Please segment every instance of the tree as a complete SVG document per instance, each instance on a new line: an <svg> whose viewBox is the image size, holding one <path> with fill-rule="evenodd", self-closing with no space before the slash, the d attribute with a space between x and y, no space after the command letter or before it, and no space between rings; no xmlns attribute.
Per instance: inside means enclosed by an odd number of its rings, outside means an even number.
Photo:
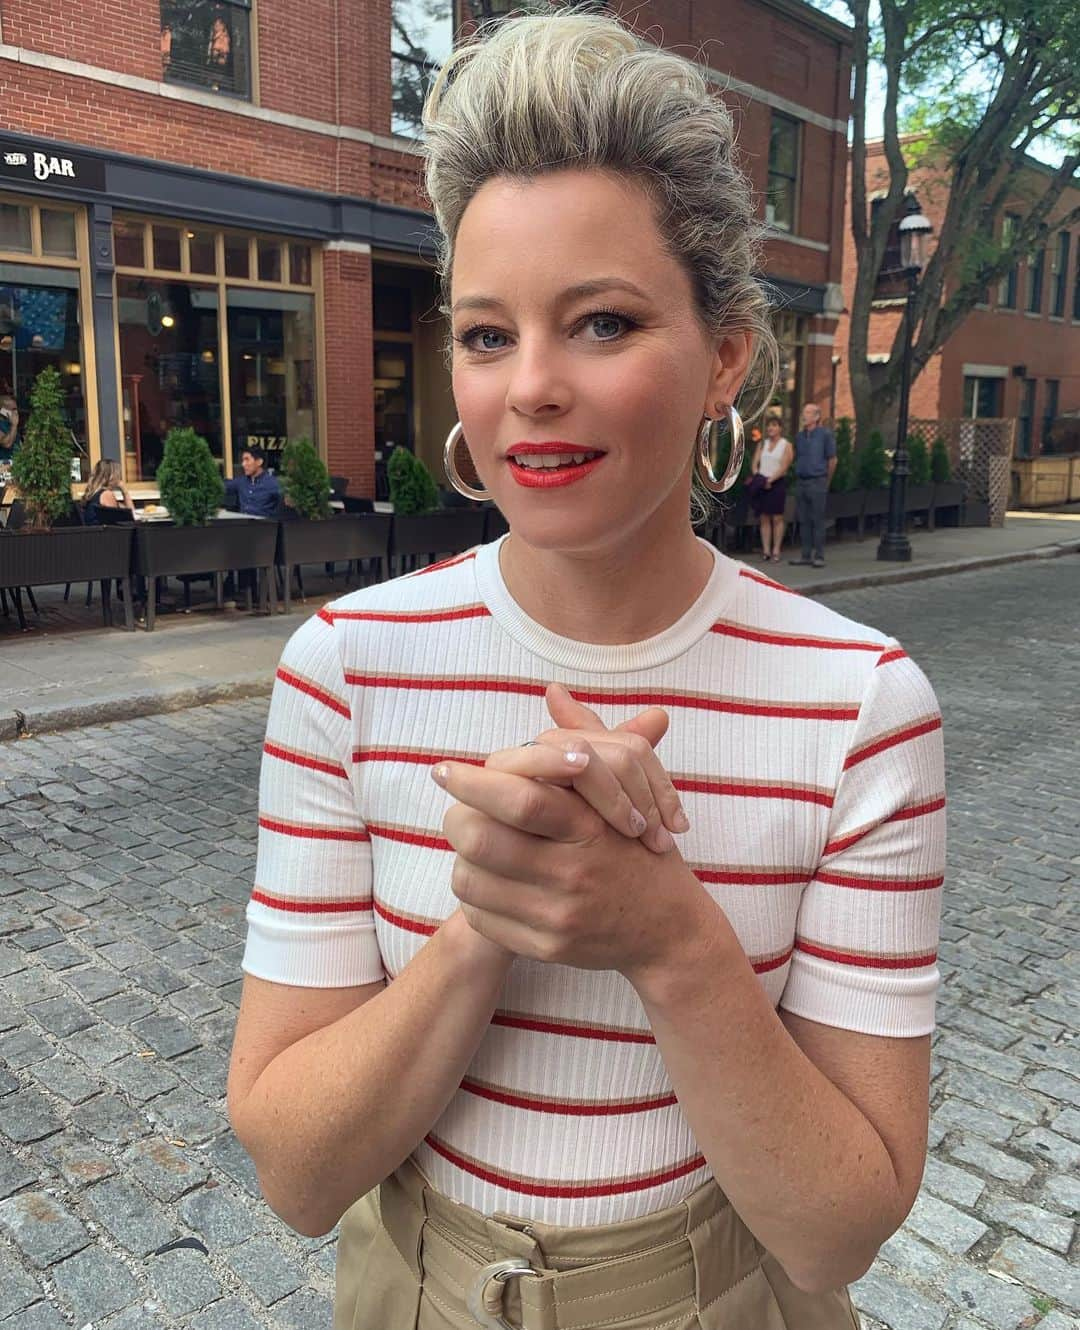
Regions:
<svg viewBox="0 0 1080 1330"><path fill-rule="evenodd" d="M206 440L190 427L171 429L165 439L162 459L156 474L161 498L176 526L203 525L215 515L224 498L224 482Z"/></svg>
<svg viewBox="0 0 1080 1330"><path fill-rule="evenodd" d="M438 492L434 479L423 461L407 449L399 446L393 452L387 466L387 473L391 500L395 514L402 516L418 515L434 510L438 504Z"/></svg>
<svg viewBox="0 0 1080 1330"><path fill-rule="evenodd" d="M12 459L12 478L25 503L28 525L37 528L48 527L71 508L71 484L72 438L64 417L62 388L59 373L54 367L46 367L37 377L31 392L31 411L23 442Z"/></svg>
<svg viewBox="0 0 1080 1330"><path fill-rule="evenodd" d="M889 480L889 466L884 447L884 441L880 431L875 430L870 433L868 441L857 453L857 471L860 488L875 489L885 486Z"/></svg>
<svg viewBox="0 0 1080 1330"><path fill-rule="evenodd" d="M871 305L891 226L900 216L913 167L937 179L947 200L934 251L920 279L913 304L913 380L991 286L1005 276L1023 257L1045 246L1050 229L1067 229L1080 219L1080 208L1058 214L1064 189L1080 182L1080 30L1074 0L999 0L989 8L963 0L844 0L854 22L854 79L851 165L852 232L858 263L850 314L849 367L858 435L864 438L894 410L899 390L904 333L901 319L886 364L870 364L867 358ZM867 94L872 66L880 70L884 85L883 140L886 170L884 197L871 214L867 193ZM1036 190L1023 189L1032 147L1047 145L1061 158L1056 168L1036 167L1046 185ZM1018 200L1018 222L1010 236L1002 236L999 221L1004 205Z"/></svg>
<svg viewBox="0 0 1080 1330"><path fill-rule="evenodd" d="M849 417L844 417L839 420L835 433L837 463L833 475L830 487L833 492L842 493L850 491L854 486L855 475L852 434L852 423Z"/></svg>
<svg viewBox="0 0 1080 1330"><path fill-rule="evenodd" d="M328 470L310 440L301 438L287 444L283 451L280 477L286 500L300 517L314 520L328 518L332 515L330 505L332 488Z"/></svg>

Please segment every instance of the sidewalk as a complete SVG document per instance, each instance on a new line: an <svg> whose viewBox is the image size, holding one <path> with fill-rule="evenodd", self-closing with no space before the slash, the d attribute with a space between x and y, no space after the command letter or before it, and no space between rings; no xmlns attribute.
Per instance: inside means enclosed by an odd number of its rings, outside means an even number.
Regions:
<svg viewBox="0 0 1080 1330"><path fill-rule="evenodd" d="M38 598L43 614L38 626L22 635L14 618L0 620L0 668L4 684L0 702L0 739L181 709L207 702L269 694L279 653L292 631L324 602L342 593L342 583L312 577L306 605L295 601L292 615L268 617L226 614L210 609L162 616L154 633L102 629L98 604L86 611L82 604L83 586L72 587L71 602L64 606L58 591L45 588ZM948 575L987 565L1080 552L1080 512L1045 513L1013 512L1002 529L967 528L915 533L912 563L896 565L876 561L877 539L835 541L827 548L828 566L823 570L762 562L757 553L738 556L751 568L802 593L818 596L851 588Z"/></svg>

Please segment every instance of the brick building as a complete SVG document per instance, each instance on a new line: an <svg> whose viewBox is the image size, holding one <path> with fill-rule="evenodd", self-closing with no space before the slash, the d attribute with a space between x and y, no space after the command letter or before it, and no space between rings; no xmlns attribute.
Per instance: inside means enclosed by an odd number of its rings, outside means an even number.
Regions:
<svg viewBox="0 0 1080 1330"><path fill-rule="evenodd" d="M390 4L308 0L301 10L286 0L84 0L57 8L32 0L1 0L0 13L0 391L13 391L25 410L33 377L48 363L59 368L85 468L100 456L121 457L129 482L151 486L166 431L190 423L205 435L228 476L248 442L274 449L303 434L315 438L333 473L350 477L352 494L374 493L377 458L396 443L412 447L440 474L442 441L454 419L433 277L431 220L420 197L416 129L422 70L416 48L439 60L451 48L451 20L433 24L402 0L395 15L409 30L409 44L392 35ZM828 396L840 277L849 72L849 31L798 0L714 0L707 6L661 0L633 12L638 28L706 61L716 84L739 111L742 150L771 222L767 274L776 290L785 368L782 402L792 420L803 399Z"/></svg>
<svg viewBox="0 0 1080 1330"><path fill-rule="evenodd" d="M973 310L922 371L912 387L909 410L914 419L1010 418L1016 421L1015 456L1020 459L1038 456L1046 443L1051 422L1063 414L1080 412L1080 226L1062 230L1051 222L1047 245L1018 264ZM1050 170L1034 162L1017 179L1014 197L1005 204L996 223L996 234L1013 225L1012 217L1025 214L1047 182ZM928 166L913 171L908 186L938 233L948 200L941 173ZM903 310L903 299L878 302L871 316L868 355L886 360ZM837 399L837 415L853 414L847 366L848 317L842 315L835 346L841 359ZM881 142L867 145L867 192L871 202L887 188L887 171ZM847 305L855 287L856 260L850 230L851 189L849 179L845 215L844 291ZM1052 216L1063 216L1080 204L1080 189L1066 189Z"/></svg>

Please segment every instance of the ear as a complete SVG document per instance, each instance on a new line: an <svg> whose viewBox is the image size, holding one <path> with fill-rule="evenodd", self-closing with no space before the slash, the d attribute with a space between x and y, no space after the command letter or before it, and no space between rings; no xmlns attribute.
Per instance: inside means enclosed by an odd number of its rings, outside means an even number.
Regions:
<svg viewBox="0 0 1080 1330"><path fill-rule="evenodd" d="M749 371L753 353L753 334L749 331L733 332L719 341L716 346L703 415L713 416L717 414L717 404L734 404Z"/></svg>

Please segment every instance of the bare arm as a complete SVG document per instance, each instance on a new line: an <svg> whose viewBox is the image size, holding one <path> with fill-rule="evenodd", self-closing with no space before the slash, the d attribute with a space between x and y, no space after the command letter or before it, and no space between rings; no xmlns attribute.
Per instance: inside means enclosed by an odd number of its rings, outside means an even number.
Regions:
<svg viewBox="0 0 1080 1330"><path fill-rule="evenodd" d="M416 1147L450 1102L488 1026L512 959L473 932L456 910L393 982L343 989L307 989L245 977L228 1085L229 1114L237 1136L253 1158L266 1200L285 1222L302 1234L316 1237L329 1231L349 1206L390 1174Z"/></svg>

